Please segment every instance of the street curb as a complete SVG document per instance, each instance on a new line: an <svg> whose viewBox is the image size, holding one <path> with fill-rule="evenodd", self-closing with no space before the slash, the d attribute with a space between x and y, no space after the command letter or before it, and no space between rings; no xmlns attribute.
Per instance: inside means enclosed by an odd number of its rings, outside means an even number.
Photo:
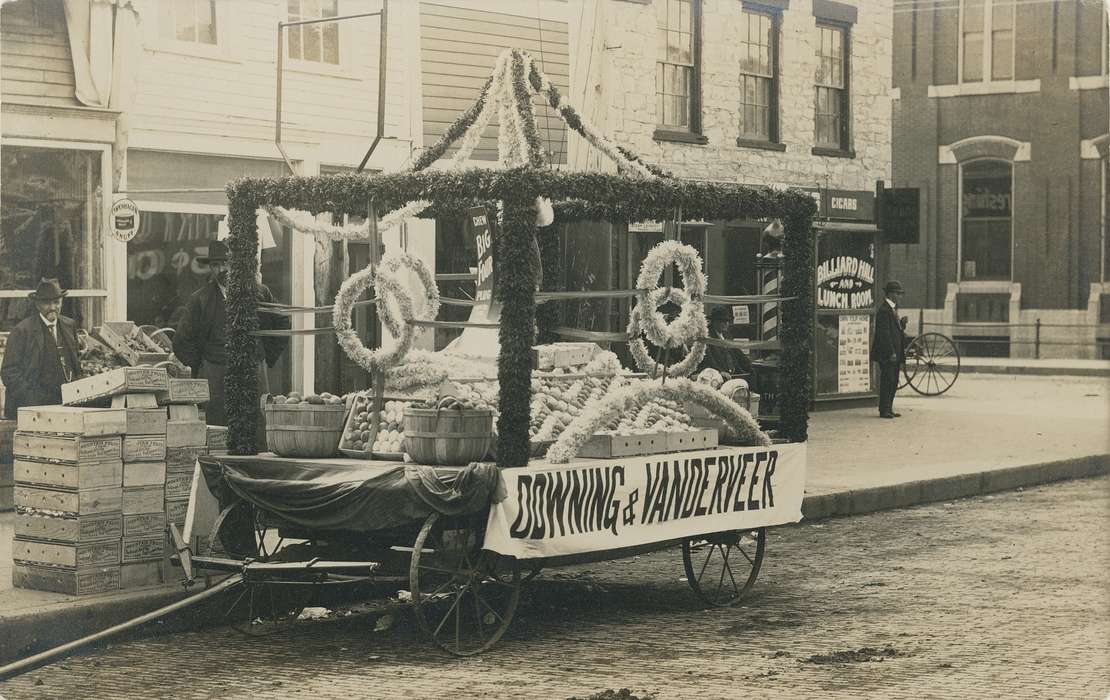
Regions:
<svg viewBox="0 0 1110 700"><path fill-rule="evenodd" d="M973 474L964 474L890 485L808 496L803 499L802 509L804 520L816 520L833 517L863 514L941 501L946 501L1059 481L1110 474L1110 454L1087 456L987 471Z"/></svg>
<svg viewBox="0 0 1110 700"><path fill-rule="evenodd" d="M1020 466L983 472L808 496L804 498L802 506L804 521L863 514L967 497L1064 480L1110 474L1110 455L1103 454ZM182 590L163 587L146 591L135 591L126 597L68 601L65 605L39 611L0 617L0 664L5 664L129 620L186 597ZM220 624L223 620L221 607L209 604L183 614L173 615L159 623L150 623L139 630L138 634L165 633L197 629ZM408 603L385 604L368 615L377 617L390 613L406 614ZM375 619L366 619L367 624L372 625Z"/></svg>
<svg viewBox="0 0 1110 700"><path fill-rule="evenodd" d="M961 364L960 373L1007 375L1050 376L1110 377L1110 368L1092 367L1029 366L1018 365L1012 366Z"/></svg>

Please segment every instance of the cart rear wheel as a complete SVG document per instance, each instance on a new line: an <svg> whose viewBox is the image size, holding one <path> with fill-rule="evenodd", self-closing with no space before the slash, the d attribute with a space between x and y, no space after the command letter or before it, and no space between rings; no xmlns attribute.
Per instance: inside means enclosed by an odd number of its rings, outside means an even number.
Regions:
<svg viewBox="0 0 1110 700"><path fill-rule="evenodd" d="M766 528L754 530L728 531L684 540L682 544L683 562L689 584L697 596L708 605L716 607L728 607L742 599L758 577L766 546Z"/></svg>
<svg viewBox="0 0 1110 700"><path fill-rule="evenodd" d="M414 612L419 627L437 646L457 656L470 656L489 649L498 641L510 624L519 600L521 580L519 561L481 549L482 532L472 524L456 522L432 513L426 520L415 541L410 566L410 582Z"/></svg>
<svg viewBox="0 0 1110 700"><path fill-rule="evenodd" d="M960 356L956 345L949 337L939 333L925 333L912 341L906 351L906 362L904 372L908 385L921 395L936 396L944 393L955 383L960 371Z"/></svg>

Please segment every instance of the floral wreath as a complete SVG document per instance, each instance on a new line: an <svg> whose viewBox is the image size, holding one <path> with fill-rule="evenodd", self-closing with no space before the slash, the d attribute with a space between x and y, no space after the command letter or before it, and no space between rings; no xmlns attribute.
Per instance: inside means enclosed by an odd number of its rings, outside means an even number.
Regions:
<svg viewBox="0 0 1110 700"><path fill-rule="evenodd" d="M643 262L637 281L637 288L642 290L651 289L632 310L628 328L630 352L638 367L644 371L653 371L657 365L650 357L641 334L659 348L674 348L690 344L690 349L682 360L666 368L667 377L685 376L693 372L704 358L706 347L703 339L709 334L702 300L708 286L700 257L694 247L669 239L653 247ZM672 263L678 267L683 283L683 289L656 287L666 265ZM672 301L682 308L677 318L668 324L658 308L665 301Z"/></svg>
<svg viewBox="0 0 1110 700"><path fill-rule="evenodd" d="M423 320L435 319L440 303L438 288L431 273L423 261L407 252L386 254L377 269L372 265L350 276L340 287L333 311L333 319L338 343L352 360L368 371L385 370L398 364L410 349L416 331L409 322L418 318L413 306L413 300L396 274L403 265L417 273L423 287L422 308L419 318ZM370 285L377 289L377 308L384 326L397 341L395 348L371 350L365 346L352 327L351 318L354 303ZM397 308L400 318L395 315L387 297L391 297Z"/></svg>

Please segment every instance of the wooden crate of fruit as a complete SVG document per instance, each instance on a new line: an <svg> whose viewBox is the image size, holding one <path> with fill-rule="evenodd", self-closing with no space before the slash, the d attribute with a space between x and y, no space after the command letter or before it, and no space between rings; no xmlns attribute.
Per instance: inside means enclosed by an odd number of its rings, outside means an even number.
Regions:
<svg viewBox="0 0 1110 700"><path fill-rule="evenodd" d="M640 455L666 452L668 443L666 435L657 432L647 431L638 432L630 431L625 433L617 432L603 432L595 433L578 451L578 457L593 458L609 458Z"/></svg>
<svg viewBox="0 0 1110 700"><path fill-rule="evenodd" d="M697 429L691 430L673 431L666 433L667 451L676 452L704 449L711 449L718 446L718 433L716 429Z"/></svg>
<svg viewBox="0 0 1110 700"><path fill-rule="evenodd" d="M124 409L94 408L63 406L33 406L18 408L18 430L27 432L73 434L90 437L120 435L125 433L127 428L127 416Z"/></svg>
<svg viewBox="0 0 1110 700"><path fill-rule="evenodd" d="M129 321L106 321L100 326L93 328L93 335L111 348L131 365L154 364L168 360L170 355L159 345L150 339L133 323Z"/></svg>
<svg viewBox="0 0 1110 700"><path fill-rule="evenodd" d="M21 563L14 563L12 569L13 585L18 588L54 592L75 596L86 595L119 590L121 567L117 565L78 570L64 569L55 567Z"/></svg>
<svg viewBox="0 0 1110 700"><path fill-rule="evenodd" d="M63 404L70 405L82 404L117 395L131 393L151 393L167 389L169 377L165 369L149 367L127 367L96 375L79 379L62 385L61 390Z"/></svg>
<svg viewBox="0 0 1110 700"><path fill-rule="evenodd" d="M342 399L329 393L303 396L297 392L292 392L287 396L275 396L265 395L260 399L264 414L268 450L283 457L321 458L333 456L338 448L342 434L347 411Z"/></svg>
<svg viewBox="0 0 1110 700"><path fill-rule="evenodd" d="M379 459L402 460L404 456L403 410L413 402L402 398L383 397L381 409L375 420L373 396L364 392L355 396L344 428L340 451L347 456L366 459Z"/></svg>
<svg viewBox="0 0 1110 700"><path fill-rule="evenodd" d="M209 387L206 379L197 379L174 377L168 379L167 384L157 395L159 404L199 404L206 403L210 398Z"/></svg>

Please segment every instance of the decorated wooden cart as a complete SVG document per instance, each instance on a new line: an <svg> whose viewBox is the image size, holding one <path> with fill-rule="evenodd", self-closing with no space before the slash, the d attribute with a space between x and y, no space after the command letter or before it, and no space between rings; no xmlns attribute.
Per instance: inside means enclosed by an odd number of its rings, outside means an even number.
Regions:
<svg viewBox="0 0 1110 700"><path fill-rule="evenodd" d="M763 560L767 527L800 520L805 468L813 249L811 234L812 198L791 190L675 180L598 134L561 96L524 51L506 50L477 102L406 173L238 180L229 185L231 266L228 358L229 456L202 458L197 491L209 494L207 547L197 545L201 504L193 504L184 535L176 533L185 570L216 569L242 574L244 605L269 607L277 619L296 612L305 601L275 594L275 583L319 584L390 580L407 585L419 625L439 646L457 655L477 653L493 645L510 625L524 580L544 567L620 556L676 544L681 546L688 582L705 604L732 605L753 585ZM254 284L257 251L256 210L262 207L304 232L334 238L374 239L409 216L456 215L478 205L497 218L495 314L485 305L465 323L435 321L441 301L434 279L419 259L402 250L392 251L343 283L333 311L334 331L347 355L371 372L374 385L351 409L339 446L349 458L308 459L253 456L259 400L251 354L258 328ZM781 219L785 265L780 340L774 346L780 369L777 440L770 439L748 412L709 383L689 379L701 362L707 340L704 305L765 302L766 298L709 296L700 258L691 247L665 240L645 260L635 289L600 292L559 292L551 223L682 219ZM639 373L622 370L609 352L563 373L581 409L538 425L532 415L545 406L533 396L560 371L538 371L535 340L574 332L558 328L545 302L600 294L636 299L627 335ZM382 419L389 394L408 390L433 394L423 416L433 427L415 428L418 408L404 408L410 454L422 438L435 439L438 415L478 408L494 414L491 449L481 449L459 466L403 462ZM537 95L557 110L571 128L615 161L617 174L563 172L546 167L531 101ZM659 421L676 420L693 404L719 419L723 432L698 444L697 431L621 431L622 419L656 412ZM499 353L484 364L464 342L439 353L410 350L417 331L450 325L484 337ZM500 169L427 169L456 145L455 163L466 159L494 114L500 119ZM351 327L351 306L371 286L384 327L396 338L392 350L366 348ZM364 227L323 226L297 212L359 215L369 220ZM446 427L439 421L440 438L480 437L459 423ZM580 449L604 441L610 458L583 458ZM658 309L668 301L680 307L669 323ZM405 273L418 277L419 292L411 296ZM682 287L671 285L673 263L682 277Z"/></svg>

